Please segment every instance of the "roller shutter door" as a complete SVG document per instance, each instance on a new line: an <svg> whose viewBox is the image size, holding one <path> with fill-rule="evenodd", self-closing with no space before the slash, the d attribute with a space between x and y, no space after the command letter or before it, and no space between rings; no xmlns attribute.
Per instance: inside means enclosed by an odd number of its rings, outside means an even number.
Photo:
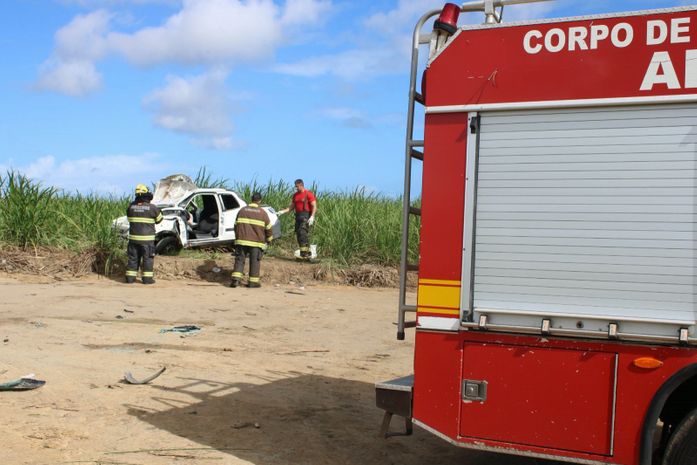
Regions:
<svg viewBox="0 0 697 465"><path fill-rule="evenodd" d="M657 106L482 113L478 157L473 287L472 299L475 314L495 309L514 312L551 312L562 315L608 315L619 319L657 319L683 322L695 320L695 230L697 218L696 192L697 105L655 105Z"/></svg>

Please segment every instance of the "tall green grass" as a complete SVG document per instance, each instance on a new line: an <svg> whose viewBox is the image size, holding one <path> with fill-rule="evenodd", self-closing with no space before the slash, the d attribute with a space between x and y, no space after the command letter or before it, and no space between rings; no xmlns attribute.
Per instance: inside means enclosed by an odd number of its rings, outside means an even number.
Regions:
<svg viewBox="0 0 697 465"><path fill-rule="evenodd" d="M0 173L0 244L9 244L23 248L52 247L79 252L94 252L99 258L100 271L108 271L112 264L123 259L125 244L112 228L112 221L125 213L130 198L76 193L66 193L34 181L16 172ZM317 244L321 258L342 266L369 264L392 266L399 264L401 236L401 199L375 194L363 189L344 191L325 191L315 184L310 187L318 197L318 211L310 242ZM294 189L292 183L278 180L261 183L255 181L232 184L226 179L215 177L205 169L200 169L195 182L201 187L216 187L231 188L249 202L252 192L261 191L265 203L279 210L289 206ZM270 254L291 257L297 246L294 234L294 219L292 214L281 216L283 236L270 250ZM411 260L416 260L418 252L418 220L411 227L410 247Z"/></svg>
<svg viewBox="0 0 697 465"><path fill-rule="evenodd" d="M57 193L56 189L49 187L44 187L17 173L9 172L4 177L0 177L0 237L6 241L24 248L32 246L36 247L50 241L53 235L48 226L52 223L51 209Z"/></svg>
<svg viewBox="0 0 697 465"><path fill-rule="evenodd" d="M402 199L390 197L370 192L361 188L349 191L322 191L317 184L308 187L318 196L318 211L315 225L312 230L311 242L318 245L320 256L333 260L336 264L344 266L365 263L392 266L399 264L401 249ZM263 197L263 203L280 210L290 205L292 196L295 191L293 184L283 181L271 181L264 184L253 181L249 183L237 183L232 189L249 201L253 192L260 192ZM284 236L272 249L270 253L290 254L297 247L294 236L294 219L292 213L281 217ZM418 238L419 222L414 218L410 230L410 260L417 261L418 255Z"/></svg>
<svg viewBox="0 0 697 465"><path fill-rule="evenodd" d="M23 248L51 247L70 250L80 253L89 251L95 254L98 263L107 270L115 260L122 255L122 240L112 228L112 222L115 218L124 215L129 199L111 196L84 195L80 193L68 194L51 187L46 187L17 172L8 172L0 175L0 243L8 244Z"/></svg>

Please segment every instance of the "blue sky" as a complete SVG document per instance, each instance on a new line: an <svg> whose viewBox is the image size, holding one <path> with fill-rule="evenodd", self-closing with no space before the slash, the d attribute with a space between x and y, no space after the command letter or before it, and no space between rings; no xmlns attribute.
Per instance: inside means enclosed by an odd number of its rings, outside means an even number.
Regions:
<svg viewBox="0 0 697 465"><path fill-rule="evenodd" d="M137 183L151 182L171 173L194 174L203 165L217 175L239 181L302 178L319 183L324 189L346 189L361 186L391 195L401 192L410 31L420 14L445 2L440 0L2 0L0 7L0 46L2 53L0 80L0 170L17 169L46 183L70 190L126 193ZM555 2L508 7L505 19L545 18L677 6L695 2L675 0L560 0ZM480 15L464 21L481 21Z"/></svg>

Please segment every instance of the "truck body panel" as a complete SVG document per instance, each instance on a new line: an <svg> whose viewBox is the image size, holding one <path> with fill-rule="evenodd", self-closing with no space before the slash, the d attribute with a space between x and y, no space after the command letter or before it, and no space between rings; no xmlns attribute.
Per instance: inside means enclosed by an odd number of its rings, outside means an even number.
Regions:
<svg viewBox="0 0 697 465"><path fill-rule="evenodd" d="M697 386L697 251L697 6L652 11L521 23L463 26L428 63L421 94L411 93L411 99L425 104L420 254L412 399L413 423L458 446L581 463L650 464L655 447L661 448L682 417L697 407ZM660 445L652 442L659 427L665 431ZM443 43L441 31L434 31L432 45ZM416 138L407 135L407 161ZM414 33L418 59L419 30Z"/></svg>

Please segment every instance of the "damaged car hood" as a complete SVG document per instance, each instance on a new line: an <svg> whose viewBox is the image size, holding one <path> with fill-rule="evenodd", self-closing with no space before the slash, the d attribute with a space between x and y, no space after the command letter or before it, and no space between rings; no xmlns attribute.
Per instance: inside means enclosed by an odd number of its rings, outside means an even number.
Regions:
<svg viewBox="0 0 697 465"><path fill-rule="evenodd" d="M182 174L176 174L161 179L157 184L154 191L152 203L159 206L172 206L176 205L198 189L196 185L190 177Z"/></svg>

